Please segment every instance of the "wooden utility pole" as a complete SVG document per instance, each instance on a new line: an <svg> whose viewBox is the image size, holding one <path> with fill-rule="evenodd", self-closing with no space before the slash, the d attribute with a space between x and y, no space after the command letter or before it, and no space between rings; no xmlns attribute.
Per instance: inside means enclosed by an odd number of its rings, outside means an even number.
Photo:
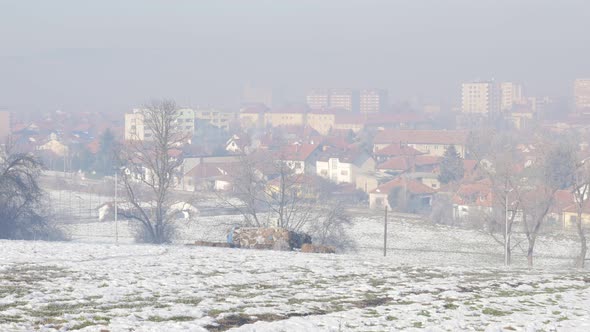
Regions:
<svg viewBox="0 0 590 332"><path fill-rule="evenodd" d="M383 256L386 257L387 249L387 218L388 208L386 204L385 208L384 223L384 243L383 252Z"/></svg>

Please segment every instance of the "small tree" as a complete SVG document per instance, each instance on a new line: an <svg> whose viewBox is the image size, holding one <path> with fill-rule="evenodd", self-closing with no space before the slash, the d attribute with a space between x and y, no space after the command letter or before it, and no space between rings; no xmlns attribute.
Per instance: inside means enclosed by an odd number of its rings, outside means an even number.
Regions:
<svg viewBox="0 0 590 332"><path fill-rule="evenodd" d="M583 218L584 209L588 204L590 197L590 166L584 163L581 163L575 173L574 180L573 190L576 212L577 213L575 223L577 233L580 240L580 251L578 256L576 259L576 266L584 269L587 252L587 238L586 233L587 231L584 225Z"/></svg>
<svg viewBox="0 0 590 332"><path fill-rule="evenodd" d="M175 102L170 100L153 101L142 110L143 122L145 127L145 131L151 134L151 140L141 140L137 139L126 142L119 155L121 165L125 171L121 173L127 201L121 211L124 216L139 223L138 240L157 244L170 242L173 235L173 227L172 223L175 212L170 209L172 205L180 202L172 196L172 190L175 185L182 159L174 152L188 140L187 135L182 133L178 121L179 115Z"/></svg>
<svg viewBox="0 0 590 332"><path fill-rule="evenodd" d="M464 170L463 159L461 158L454 145L450 145L446 150L443 156L440 167L440 174L438 178L440 182L446 184L446 183L458 181L462 179L464 175Z"/></svg>
<svg viewBox="0 0 590 332"><path fill-rule="evenodd" d="M60 232L50 225L45 209L44 195L38 183L38 179L41 171L41 163L32 155L21 153L12 153L10 147L0 146L0 238L9 239L33 239L37 237L62 236Z"/></svg>
<svg viewBox="0 0 590 332"><path fill-rule="evenodd" d="M99 138L99 149L96 155L96 161L95 168L97 172L103 175L112 175L114 171L114 162L116 147L115 137L110 129L106 129Z"/></svg>

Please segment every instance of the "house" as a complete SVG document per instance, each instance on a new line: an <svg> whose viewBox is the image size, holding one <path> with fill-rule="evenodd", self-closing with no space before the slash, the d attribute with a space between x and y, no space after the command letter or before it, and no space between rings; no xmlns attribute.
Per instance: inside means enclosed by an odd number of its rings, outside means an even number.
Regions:
<svg viewBox="0 0 590 332"><path fill-rule="evenodd" d="M428 155L418 155L416 156L396 156L376 166L376 169L381 172L393 175L396 175L408 172L433 172L437 168L441 161L440 157Z"/></svg>
<svg viewBox="0 0 590 332"><path fill-rule="evenodd" d="M229 190L231 186L231 177L228 175L239 165L236 163L199 163L186 172L183 177L182 184L183 190L190 191L204 190L209 191L214 190L218 191L221 190Z"/></svg>
<svg viewBox="0 0 590 332"><path fill-rule="evenodd" d="M285 163L290 168L293 170L295 174L315 174L316 162L318 158L320 150L320 144L303 144L296 142L296 143L283 147L278 154L278 160Z"/></svg>
<svg viewBox="0 0 590 332"><path fill-rule="evenodd" d="M462 183L452 198L453 206L453 218L457 220L462 220L468 218L474 214L484 213L489 214L493 208L493 194L489 178L471 183Z"/></svg>
<svg viewBox="0 0 590 332"><path fill-rule="evenodd" d="M386 147L392 144L401 144L409 146L428 155L439 156L443 156L449 146L454 145L461 158L465 158L468 135L469 131L449 130L409 130L385 129L378 131L374 139L374 147L373 151L377 151Z"/></svg>
<svg viewBox="0 0 590 332"><path fill-rule="evenodd" d="M409 196L410 196L415 206L412 210L418 210L430 207L433 196L436 190L420 182L420 181L402 176L401 176L381 185L369 193L369 204L371 209L379 209L387 207L392 210L392 208L389 203L389 195L394 188L399 188Z"/></svg>
<svg viewBox="0 0 590 332"><path fill-rule="evenodd" d="M48 141L43 144L38 146L36 150L42 150L49 151L56 155L57 156L63 156L67 155L69 150L67 145L66 145L59 141L57 136L55 133L51 133L49 137Z"/></svg>
<svg viewBox="0 0 590 332"><path fill-rule="evenodd" d="M350 149L347 151L331 151L323 152L316 163L316 174L331 181L339 184L344 183L354 184L357 189L366 190L369 184L369 179L365 176L375 170L375 162L370 155L358 149Z"/></svg>
<svg viewBox="0 0 590 332"><path fill-rule="evenodd" d="M385 161L394 157L403 156L415 156L422 155L425 153L415 149L412 147L406 145L402 145L400 142L396 144L391 144L381 149L374 151L374 156L377 161L381 163Z"/></svg>
<svg viewBox="0 0 590 332"><path fill-rule="evenodd" d="M247 149L250 144L250 140L247 137L234 134L230 139L228 139L225 145L225 150L232 153L239 154L243 154L248 152Z"/></svg>

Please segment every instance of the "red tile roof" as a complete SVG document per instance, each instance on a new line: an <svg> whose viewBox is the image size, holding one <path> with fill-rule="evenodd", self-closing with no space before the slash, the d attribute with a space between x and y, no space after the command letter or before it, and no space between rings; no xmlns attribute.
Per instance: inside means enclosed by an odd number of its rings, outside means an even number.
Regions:
<svg viewBox="0 0 590 332"><path fill-rule="evenodd" d="M283 147L280 152L280 158L283 160L304 161L308 159L311 155L320 145L314 144L296 144L298 143Z"/></svg>
<svg viewBox="0 0 590 332"><path fill-rule="evenodd" d="M378 144L391 143L428 144L444 144L448 145L453 144L458 144L462 145L466 144L469 132L466 131L429 130L396 130L383 130L378 132L374 139L374 143Z"/></svg>
<svg viewBox="0 0 590 332"><path fill-rule="evenodd" d="M386 183L381 185L372 191L371 193L389 194L393 188L398 187L405 187L407 191L413 194L431 194L436 191L432 188L427 186L416 180L398 177Z"/></svg>
<svg viewBox="0 0 590 332"><path fill-rule="evenodd" d="M391 144L386 147L376 151L373 153L377 156L401 156L420 155L424 154L424 153L413 148L409 146L402 145L398 143L396 144Z"/></svg>

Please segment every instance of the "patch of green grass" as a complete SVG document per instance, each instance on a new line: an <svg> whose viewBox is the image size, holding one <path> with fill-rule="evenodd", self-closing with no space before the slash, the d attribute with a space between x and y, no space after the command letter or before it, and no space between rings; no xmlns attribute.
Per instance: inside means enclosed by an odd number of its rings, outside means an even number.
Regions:
<svg viewBox="0 0 590 332"><path fill-rule="evenodd" d="M398 319L398 318L394 316L388 315L387 317L386 315L386 320L389 321L399 320Z"/></svg>
<svg viewBox="0 0 590 332"><path fill-rule="evenodd" d="M187 297L185 298L181 298L173 300L174 303L182 304L193 305L195 306L199 304L202 300L201 298L193 297Z"/></svg>
<svg viewBox="0 0 590 332"><path fill-rule="evenodd" d="M562 321L570 319L568 317L564 315L564 316L559 317L557 320L557 322L561 322Z"/></svg>
<svg viewBox="0 0 590 332"><path fill-rule="evenodd" d="M416 314L418 315L428 317L430 317L430 312L426 310L421 310L421 311Z"/></svg>
<svg viewBox="0 0 590 332"><path fill-rule="evenodd" d="M109 323L111 319L110 317L103 316L99 316L95 315L97 316L93 316L93 319L96 321L103 321L107 323Z"/></svg>
<svg viewBox="0 0 590 332"><path fill-rule="evenodd" d="M452 302L447 302L442 306L446 309L453 310L458 308L459 306L455 304Z"/></svg>
<svg viewBox="0 0 590 332"><path fill-rule="evenodd" d="M212 317L216 317L220 314L224 312L225 312L225 311L217 309L213 309L209 310L207 314L208 314L208 316Z"/></svg>
<svg viewBox="0 0 590 332"><path fill-rule="evenodd" d="M554 315L558 315L561 314L561 311L555 310L557 311L552 311L553 316Z"/></svg>
<svg viewBox="0 0 590 332"><path fill-rule="evenodd" d="M298 304L302 304L306 302L306 300L304 299L289 298L287 302L287 304L291 305Z"/></svg>
<svg viewBox="0 0 590 332"><path fill-rule="evenodd" d="M3 304L0 304L0 311L3 311L12 308L27 304L27 302L19 301L15 301L15 302Z"/></svg>
<svg viewBox="0 0 590 332"><path fill-rule="evenodd" d="M490 308L484 308L482 311L483 314L494 316L505 316L511 314L508 312L496 309Z"/></svg>
<svg viewBox="0 0 590 332"><path fill-rule="evenodd" d="M86 320L82 322L75 325L70 328L70 330L77 330L90 326L96 325L97 324L92 321Z"/></svg>
<svg viewBox="0 0 590 332"><path fill-rule="evenodd" d="M17 323L22 322L24 321L22 317L21 316L13 315L4 315L0 316L0 324L11 323Z"/></svg>
<svg viewBox="0 0 590 332"><path fill-rule="evenodd" d="M413 322L412 326L416 328L421 328L423 327L423 323L421 322Z"/></svg>
<svg viewBox="0 0 590 332"><path fill-rule="evenodd" d="M96 312L97 310L98 303L91 301L76 303L71 304L65 303L51 303L39 309L30 311L30 315L36 317L56 317L61 316L68 313L91 312Z"/></svg>
<svg viewBox="0 0 590 332"><path fill-rule="evenodd" d="M190 316L177 315L177 316L166 317L156 316L151 316L146 320L153 322L158 322L171 321L180 322L191 321L195 319L194 317Z"/></svg>

